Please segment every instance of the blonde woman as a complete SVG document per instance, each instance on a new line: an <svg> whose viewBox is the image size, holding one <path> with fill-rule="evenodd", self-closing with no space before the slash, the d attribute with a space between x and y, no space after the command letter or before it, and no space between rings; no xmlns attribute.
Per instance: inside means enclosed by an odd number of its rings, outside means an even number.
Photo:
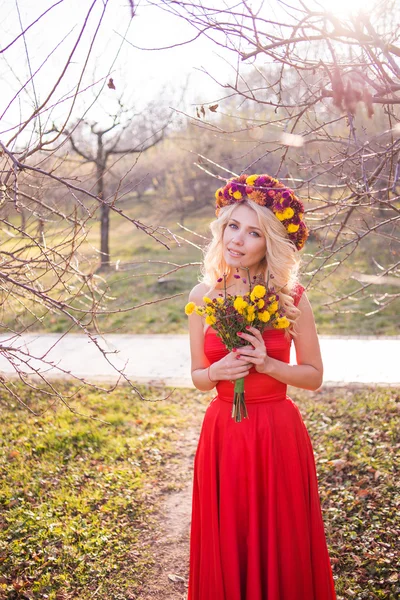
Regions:
<svg viewBox="0 0 400 600"><path fill-rule="evenodd" d="M289 330L268 328L262 333L250 325L241 338L251 343L228 352L215 330L205 324L204 319L194 312L189 317L192 380L199 390L209 391L215 388L217 394L207 407L195 456L190 547L190 570L188 600L336 600L322 517L313 450L308 433L297 406L286 394L287 385L310 390L319 389L323 378L323 367L312 309L303 288L297 281L299 254L308 234L303 217L304 207L292 190L268 175L242 175L217 190L217 219L211 223L212 240L205 253L202 280L190 293L188 301L204 305L203 296L214 298L221 294L221 275L226 274L227 292L233 295L248 293L247 273L251 278L271 276L275 289L279 291L279 303L290 323ZM237 423L231 417L234 381L245 376L245 395L248 417ZM292 339L295 345L297 365L288 365Z"/></svg>

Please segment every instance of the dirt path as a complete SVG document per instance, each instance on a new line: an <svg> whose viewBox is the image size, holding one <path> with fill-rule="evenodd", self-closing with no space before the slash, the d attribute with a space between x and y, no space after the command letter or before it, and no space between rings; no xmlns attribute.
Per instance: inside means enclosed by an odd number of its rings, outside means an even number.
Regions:
<svg viewBox="0 0 400 600"><path fill-rule="evenodd" d="M177 444L177 449L181 455L181 460L176 468L178 472L173 474L181 481L182 489L166 494L162 501L160 510L157 516L157 533L153 535L151 543L156 561L153 571L140 593L139 600L186 600L187 596L189 568L189 541L192 501L193 463L203 417L203 413L200 410L198 415L186 430L182 432L182 438Z"/></svg>

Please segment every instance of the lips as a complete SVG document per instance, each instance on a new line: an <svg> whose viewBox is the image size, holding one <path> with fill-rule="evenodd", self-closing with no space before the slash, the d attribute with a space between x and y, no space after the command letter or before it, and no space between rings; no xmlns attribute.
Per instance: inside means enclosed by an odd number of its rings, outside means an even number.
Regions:
<svg viewBox="0 0 400 600"><path fill-rule="evenodd" d="M232 255L230 256L239 257L245 256L244 255L244 254L233 250L233 249L228 248L228 252Z"/></svg>

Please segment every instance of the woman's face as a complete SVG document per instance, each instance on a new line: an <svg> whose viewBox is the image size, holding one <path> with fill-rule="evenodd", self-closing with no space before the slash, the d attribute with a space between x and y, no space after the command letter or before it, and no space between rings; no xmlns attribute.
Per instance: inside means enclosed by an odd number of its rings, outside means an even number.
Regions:
<svg viewBox="0 0 400 600"><path fill-rule="evenodd" d="M266 242L265 237L260 228L256 212L246 205L239 204L233 211L223 234L223 253L224 259L227 265L233 267L246 267L250 269L253 267L257 268L261 261L265 258L266 250Z"/></svg>

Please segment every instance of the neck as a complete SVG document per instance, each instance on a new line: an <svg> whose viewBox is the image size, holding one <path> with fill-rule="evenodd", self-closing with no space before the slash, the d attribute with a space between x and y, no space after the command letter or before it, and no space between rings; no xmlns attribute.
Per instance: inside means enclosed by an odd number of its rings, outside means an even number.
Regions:
<svg viewBox="0 0 400 600"><path fill-rule="evenodd" d="M256 276L258 280L262 274L259 267L249 268L249 271L239 267L239 270L233 269L227 278L226 283L227 289L229 294L236 295L242 295L249 292L249 277L253 288L255 283L254 278ZM239 275L241 278L234 277L234 275Z"/></svg>

